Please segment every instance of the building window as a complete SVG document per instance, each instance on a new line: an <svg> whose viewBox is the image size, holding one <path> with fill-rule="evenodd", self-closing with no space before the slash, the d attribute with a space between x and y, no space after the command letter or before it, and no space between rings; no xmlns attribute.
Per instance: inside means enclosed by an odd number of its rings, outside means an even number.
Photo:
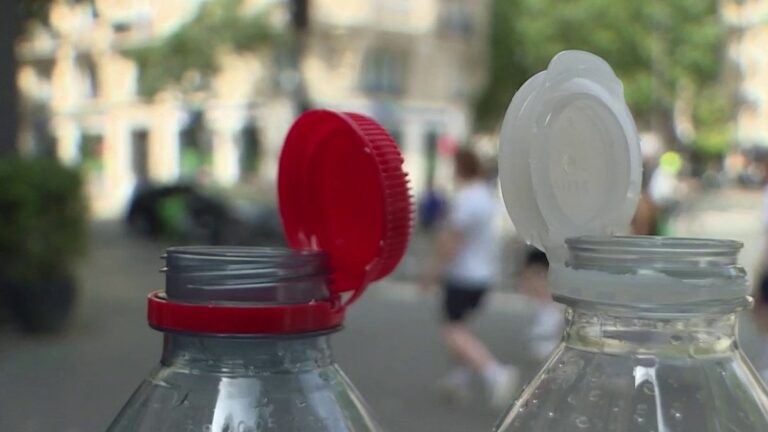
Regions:
<svg viewBox="0 0 768 432"><path fill-rule="evenodd" d="M148 131L145 129L137 129L132 132L132 168L135 178L140 182L146 182L148 179Z"/></svg>
<svg viewBox="0 0 768 432"><path fill-rule="evenodd" d="M260 158L260 147L258 131L254 123L249 121L240 132L240 158L241 180L250 178L258 173Z"/></svg>
<svg viewBox="0 0 768 432"><path fill-rule="evenodd" d="M86 133L82 135L80 152L81 160L81 167L87 174L96 173L101 173L103 170L103 152L104 148L103 141L103 135L90 133Z"/></svg>
<svg viewBox="0 0 768 432"><path fill-rule="evenodd" d="M469 9L463 0L448 0L444 2L439 15L439 24L441 31L446 34L464 37L471 35L474 30L473 18Z"/></svg>
<svg viewBox="0 0 768 432"><path fill-rule="evenodd" d="M182 178L194 178L206 170L211 164L212 156L210 135L204 124L202 111L196 110L189 113L189 120L187 124L180 132L180 166Z"/></svg>
<svg viewBox="0 0 768 432"><path fill-rule="evenodd" d="M380 93L396 95L403 93L405 74L405 57L403 53L394 50L383 48L375 48L366 54L363 63L361 74L361 86L364 91L372 93Z"/></svg>
<svg viewBox="0 0 768 432"><path fill-rule="evenodd" d="M56 140L52 133L49 126L50 122L50 118L47 106L38 102L32 102L30 111L26 114L30 117L31 134L32 138L31 147L32 152L35 156L56 158Z"/></svg>
<svg viewBox="0 0 768 432"><path fill-rule="evenodd" d="M94 99L98 97L99 82L99 78L96 64L93 58L89 56L84 58L83 65L86 83L87 85L86 90L88 98L92 98Z"/></svg>

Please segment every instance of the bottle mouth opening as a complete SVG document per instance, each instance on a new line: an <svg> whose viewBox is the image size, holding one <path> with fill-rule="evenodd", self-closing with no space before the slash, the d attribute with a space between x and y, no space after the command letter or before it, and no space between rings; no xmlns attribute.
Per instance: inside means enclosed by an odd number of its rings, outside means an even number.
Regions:
<svg viewBox="0 0 768 432"><path fill-rule="evenodd" d="M316 250L299 250L276 247L221 246L178 246L166 248L165 260L172 260L171 264L177 267L218 266L244 264L269 268L275 267L276 264L293 268L299 267L303 265L323 263L324 259L324 253Z"/></svg>
<svg viewBox="0 0 768 432"><path fill-rule="evenodd" d="M305 303L330 298L325 281L328 272L326 255L319 251L295 250L284 248L213 246L183 246L168 248L165 255L166 296L169 300L191 303L201 302L212 303L285 304Z"/></svg>
<svg viewBox="0 0 768 432"><path fill-rule="evenodd" d="M586 254L619 256L633 254L645 256L678 256L682 253L695 257L719 257L736 259L737 254L743 247L741 241L699 238L649 236L581 236L565 240L572 254Z"/></svg>
<svg viewBox="0 0 768 432"><path fill-rule="evenodd" d="M743 269L738 266L738 254L744 244L738 241L700 238L686 238L651 236L584 236L566 239L569 253L566 265L574 269L585 269L616 273L636 272L645 270L665 273L671 276L679 276L685 279L694 278L746 276Z"/></svg>

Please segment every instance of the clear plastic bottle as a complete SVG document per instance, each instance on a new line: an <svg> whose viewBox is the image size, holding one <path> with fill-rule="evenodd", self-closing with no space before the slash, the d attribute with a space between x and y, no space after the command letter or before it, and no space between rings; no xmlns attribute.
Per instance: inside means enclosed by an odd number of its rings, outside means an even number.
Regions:
<svg viewBox="0 0 768 432"><path fill-rule="evenodd" d="M733 241L613 235L627 231L641 191L642 161L637 130L624 98L622 83L604 60L584 51L566 51L555 56L546 70L531 77L513 97L502 127L499 154L499 180L510 217L523 238L546 252L550 262L549 283L555 300L567 305L565 338L542 369L497 425L496 432L768 432L768 396L765 388L739 348L736 332L737 313L750 305L746 273L736 262L741 244Z"/></svg>
<svg viewBox="0 0 768 432"><path fill-rule="evenodd" d="M403 159L395 142L377 122L358 114L318 110L305 112L291 127L281 152L278 174L278 200L286 241L293 249L207 247L203 246L172 248L166 254L166 288L148 296L148 321L153 328L165 332L161 364L137 390L109 428L109 432L300 432L359 432L379 430L357 392L334 362L328 339L342 325L346 308L362 295L367 285L391 272L405 253L411 225L411 206Z"/></svg>
<svg viewBox="0 0 768 432"><path fill-rule="evenodd" d="M324 431L345 432L378 430L362 399L335 362L329 342L330 334L339 327L284 335L230 335L166 331L160 365L139 387L108 429L109 432L189 432ZM175 301L194 304L249 308L282 304L299 305L322 301L328 297L324 253L252 248L182 247L169 249L167 253L166 292L153 294ZM308 321L303 325L310 329L314 324Z"/></svg>
<svg viewBox="0 0 768 432"><path fill-rule="evenodd" d="M587 237L569 240L569 266L553 270L553 283L561 293L555 299L568 306L565 339L494 430L501 432L649 432L749 432L768 431L768 395L762 382L740 349L736 335L737 313L751 304L746 294L744 270L736 263L740 244L734 241L645 237Z"/></svg>

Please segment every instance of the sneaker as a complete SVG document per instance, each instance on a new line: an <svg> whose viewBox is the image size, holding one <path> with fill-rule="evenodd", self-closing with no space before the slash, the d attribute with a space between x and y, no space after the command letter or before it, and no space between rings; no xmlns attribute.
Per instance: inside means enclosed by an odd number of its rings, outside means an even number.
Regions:
<svg viewBox="0 0 768 432"><path fill-rule="evenodd" d="M517 368L510 366L505 366L502 373L499 373L498 377L489 386L489 402L492 407L497 408L504 408L511 404L514 397L518 389L520 377Z"/></svg>

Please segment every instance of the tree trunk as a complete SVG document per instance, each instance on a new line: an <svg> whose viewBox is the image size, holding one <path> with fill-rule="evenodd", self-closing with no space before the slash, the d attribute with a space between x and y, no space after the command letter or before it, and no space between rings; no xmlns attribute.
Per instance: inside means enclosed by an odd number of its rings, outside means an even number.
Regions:
<svg viewBox="0 0 768 432"><path fill-rule="evenodd" d="M18 33L18 26L17 0L4 0L3 11L0 15L0 156L7 156L17 152L18 112L18 106L16 80L15 40Z"/></svg>

